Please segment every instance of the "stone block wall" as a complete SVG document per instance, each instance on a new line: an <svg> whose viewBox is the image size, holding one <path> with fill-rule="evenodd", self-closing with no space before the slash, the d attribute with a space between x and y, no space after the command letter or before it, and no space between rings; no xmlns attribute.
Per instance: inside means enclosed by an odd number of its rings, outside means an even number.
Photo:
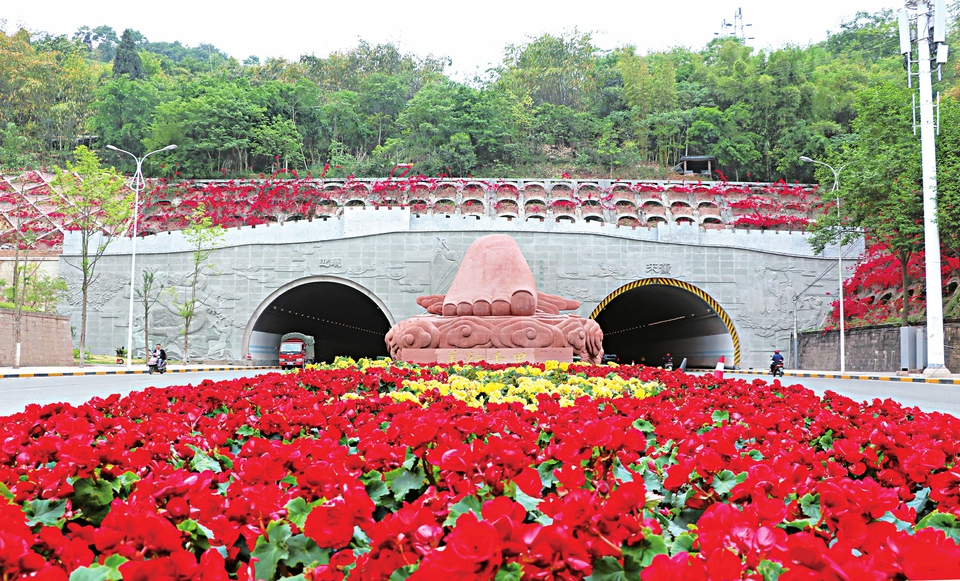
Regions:
<svg viewBox="0 0 960 581"><path fill-rule="evenodd" d="M21 319L21 366L53 366L70 365L74 362L69 316L46 313L24 312ZM15 324L14 311L10 309L0 309L0 366L13 366L15 358L14 328Z"/></svg>
<svg viewBox="0 0 960 581"><path fill-rule="evenodd" d="M846 370L854 372L896 372L900 370L900 330L898 326L847 329L845 338L846 362ZM839 370L839 340L838 331L822 332L814 331L799 334L799 368L805 370ZM960 373L960 322L949 322L944 324L945 348L945 363L947 368L954 373Z"/></svg>

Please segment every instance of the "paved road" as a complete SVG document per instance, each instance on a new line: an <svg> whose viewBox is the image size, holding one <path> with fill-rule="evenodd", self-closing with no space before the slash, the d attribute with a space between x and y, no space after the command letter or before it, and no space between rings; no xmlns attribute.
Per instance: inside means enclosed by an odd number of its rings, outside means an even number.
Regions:
<svg viewBox="0 0 960 581"><path fill-rule="evenodd" d="M204 371L157 375L95 375L64 377L47 377L7 378L0 380L0 416L9 415L23 410L30 403L43 404L61 402L80 404L94 397L106 397L115 393L123 395L150 387L164 387L178 385L198 384L205 379L216 381L227 380L273 372L277 369L254 370L248 369L236 371Z"/></svg>
<svg viewBox="0 0 960 581"><path fill-rule="evenodd" d="M858 401L870 401L876 398L885 399L890 398L906 406L915 406L924 411L939 411L960 417L960 386L930 383L910 383L895 381L844 379L830 378L788 377L780 379L781 383L788 385L800 384L821 396L828 390L844 395ZM725 377L736 377L751 381L758 377L770 383L772 379L769 375L751 375L727 373Z"/></svg>

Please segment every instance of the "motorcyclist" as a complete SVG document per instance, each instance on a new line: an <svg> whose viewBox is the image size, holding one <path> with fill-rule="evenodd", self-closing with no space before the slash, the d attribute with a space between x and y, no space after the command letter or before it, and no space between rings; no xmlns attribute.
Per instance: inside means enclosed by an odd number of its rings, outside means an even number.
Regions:
<svg viewBox="0 0 960 581"><path fill-rule="evenodd" d="M770 368L772 374L778 365L783 366L784 358L780 351L776 349L772 357L772 360Z"/></svg>
<svg viewBox="0 0 960 581"><path fill-rule="evenodd" d="M165 365L166 363L167 356L164 349L163 350L158 342L155 349L151 352L151 356L155 357L157 360L157 366L160 367Z"/></svg>
<svg viewBox="0 0 960 581"><path fill-rule="evenodd" d="M663 367L668 370L673 370L673 359L670 353L666 353L663 360Z"/></svg>

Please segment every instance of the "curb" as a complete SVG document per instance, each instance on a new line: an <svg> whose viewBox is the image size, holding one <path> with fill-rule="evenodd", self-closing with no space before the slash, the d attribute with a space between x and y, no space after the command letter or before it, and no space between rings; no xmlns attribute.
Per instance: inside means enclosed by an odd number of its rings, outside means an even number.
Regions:
<svg viewBox="0 0 960 581"><path fill-rule="evenodd" d="M960 385L960 379L948 378L909 377L903 376L877 375L844 374L836 373L810 373L785 371L785 377L811 378L832 379L882 381L908 383L922 383L952 385ZM725 373L770 376L769 371L751 370L726 370Z"/></svg>
<svg viewBox="0 0 960 581"><path fill-rule="evenodd" d="M146 369L100 370L90 369L91 370L74 371L26 372L0 373L0 379L11 378L56 377L66 377L112 375L133 375L150 374ZM200 372L223 371L261 370L270 369L281 369L280 367L270 366L247 366L243 367L205 367L185 369L175 368L167 368L166 373L191 373Z"/></svg>

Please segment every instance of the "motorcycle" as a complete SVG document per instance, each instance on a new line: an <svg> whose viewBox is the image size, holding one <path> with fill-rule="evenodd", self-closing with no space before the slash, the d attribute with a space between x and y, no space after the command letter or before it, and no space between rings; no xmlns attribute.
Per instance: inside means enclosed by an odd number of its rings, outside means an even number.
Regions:
<svg viewBox="0 0 960 581"><path fill-rule="evenodd" d="M151 356L148 361L148 373L152 375L155 372L162 374L166 371L167 364L165 359L160 359L155 356Z"/></svg>
<svg viewBox="0 0 960 581"><path fill-rule="evenodd" d="M771 372L774 377L784 377L784 365L782 361L776 361L771 364Z"/></svg>

